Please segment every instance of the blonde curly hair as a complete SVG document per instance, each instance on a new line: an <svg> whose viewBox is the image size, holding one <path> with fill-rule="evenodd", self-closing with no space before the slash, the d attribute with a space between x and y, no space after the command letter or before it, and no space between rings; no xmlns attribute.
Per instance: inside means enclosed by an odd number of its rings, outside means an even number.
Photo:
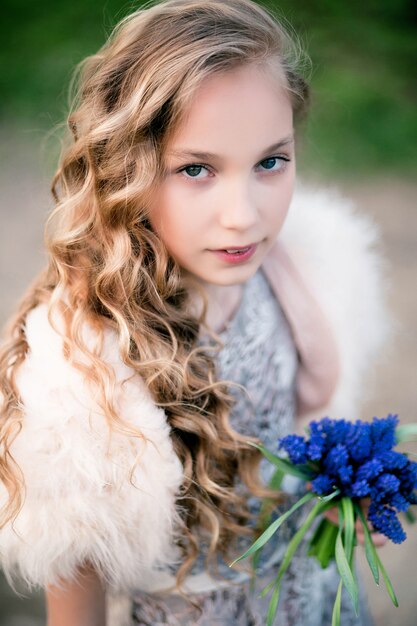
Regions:
<svg viewBox="0 0 417 626"><path fill-rule="evenodd" d="M202 531L209 540L209 556L225 551L236 533L249 532L245 525L249 516L244 495L233 488L238 476L253 494L264 493L256 477L259 455L228 423L232 402L227 382L217 380L213 352L198 345L199 331L204 322L205 306L198 317L190 312L189 285L176 263L149 225L147 210L149 197L162 174L162 158L167 140L180 123L191 97L206 77L250 63L267 64L288 91L296 121L305 112L309 91L299 69L303 58L300 49L280 23L263 8L249 0L168 0L138 10L120 22L102 49L81 65L74 108L69 116L70 141L64 151L51 188L57 205L47 224L46 236L49 264L28 291L9 327L8 338L0 353L0 394L4 397L0 418L0 476L9 493L9 500L0 520L3 524L16 516L24 499L24 480L11 454L11 445L24 424L15 375L27 352L25 322L28 312L42 302L47 302L51 321L56 311L65 319L64 347L68 358L81 353L83 362L73 362L99 391L101 407L110 427L133 437L141 436L117 412L113 403L114 373L97 352L92 353L83 340L82 328L89 323L100 337L108 326L117 332L120 354L125 364L142 377L157 406L164 407L177 454L183 463L185 479L180 497L184 526L184 562L177 576L180 581L189 570L197 554Z"/></svg>

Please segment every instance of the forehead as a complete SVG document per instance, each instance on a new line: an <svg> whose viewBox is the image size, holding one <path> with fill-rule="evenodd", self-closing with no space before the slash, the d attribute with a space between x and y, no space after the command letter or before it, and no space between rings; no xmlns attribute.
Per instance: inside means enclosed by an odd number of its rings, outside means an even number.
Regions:
<svg viewBox="0 0 417 626"><path fill-rule="evenodd" d="M223 73L215 74L205 79L198 88L184 113L181 121L169 140L166 149L167 155L175 151L188 150L203 151L224 154L254 151L292 134L293 120L291 103L287 90L280 79L271 72L257 66L246 66Z"/></svg>

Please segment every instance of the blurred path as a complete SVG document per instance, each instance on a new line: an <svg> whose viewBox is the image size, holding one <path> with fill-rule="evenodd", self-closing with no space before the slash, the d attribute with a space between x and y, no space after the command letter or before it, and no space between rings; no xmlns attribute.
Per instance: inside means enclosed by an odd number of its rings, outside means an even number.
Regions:
<svg viewBox="0 0 417 626"><path fill-rule="evenodd" d="M357 202L358 209L372 216L381 227L384 251L390 262L390 306L397 321L396 340L383 356L382 361L373 377L372 393L369 392L363 412L364 417L383 416L390 412L398 413L403 421L417 420L415 404L417 384L417 291L415 286L417 274L417 210L416 206L417 184L385 178L355 185L340 184L340 188ZM0 325L4 322L21 293L43 263L41 242L44 218L51 203L49 199L49 177L38 155L39 149L25 137L21 139L3 134L1 135L0 159L3 164L0 176ZM417 619L417 568L415 556L417 552L417 528L411 528L408 540L402 546L387 546L381 552L382 559L389 573L400 601L400 609L394 609L382 585L377 589L365 571L365 578L370 596L370 604L378 626L415 626ZM0 626L41 626L42 606L40 599L28 600L16 600L0 579Z"/></svg>

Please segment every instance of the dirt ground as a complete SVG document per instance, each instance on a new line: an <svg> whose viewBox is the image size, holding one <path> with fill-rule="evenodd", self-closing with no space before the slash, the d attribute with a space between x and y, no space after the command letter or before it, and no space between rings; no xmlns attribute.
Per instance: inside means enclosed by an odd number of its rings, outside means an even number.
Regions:
<svg viewBox="0 0 417 626"><path fill-rule="evenodd" d="M386 278L390 282L389 302L397 327L395 339L385 351L373 377L373 385L369 387L362 414L363 417L384 416L389 412L398 413L402 421L417 421L415 405L417 382L417 334L416 330L417 298L415 285L417 274L417 252L416 247L417 225L417 184L387 177L355 185L342 183L337 186L357 203L358 209L373 217L381 229L381 246L390 263ZM40 156L37 143L29 138L3 133L0 150L2 169L0 173L0 291L2 295L0 302L0 326L6 320L19 296L43 263L42 242L42 224L51 204L49 199L47 169ZM400 606L397 610L392 606L383 586L376 588L368 573L362 556L360 560L370 604L377 626L415 626L417 610L417 527L409 530L409 538L401 546L386 546L381 551L381 558L390 575L399 599ZM44 623L42 602L38 596L26 600L15 598L2 578L0 584L0 626L40 626Z"/></svg>

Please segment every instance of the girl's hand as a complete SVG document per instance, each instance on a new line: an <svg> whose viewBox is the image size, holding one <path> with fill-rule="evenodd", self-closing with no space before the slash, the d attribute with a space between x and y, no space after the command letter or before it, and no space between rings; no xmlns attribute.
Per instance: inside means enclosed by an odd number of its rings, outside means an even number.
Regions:
<svg viewBox="0 0 417 626"><path fill-rule="evenodd" d="M370 531L372 534L372 539L375 547L379 548L384 546L387 542L388 538L384 535L375 531ZM338 513L338 509L335 507L327 510L323 515L330 521L337 526L339 525ZM359 544L363 546L365 541L363 527L361 521L358 519L355 526L356 532L356 536ZM370 502L369 498L365 498L361 500L361 507L366 518L368 511Z"/></svg>

